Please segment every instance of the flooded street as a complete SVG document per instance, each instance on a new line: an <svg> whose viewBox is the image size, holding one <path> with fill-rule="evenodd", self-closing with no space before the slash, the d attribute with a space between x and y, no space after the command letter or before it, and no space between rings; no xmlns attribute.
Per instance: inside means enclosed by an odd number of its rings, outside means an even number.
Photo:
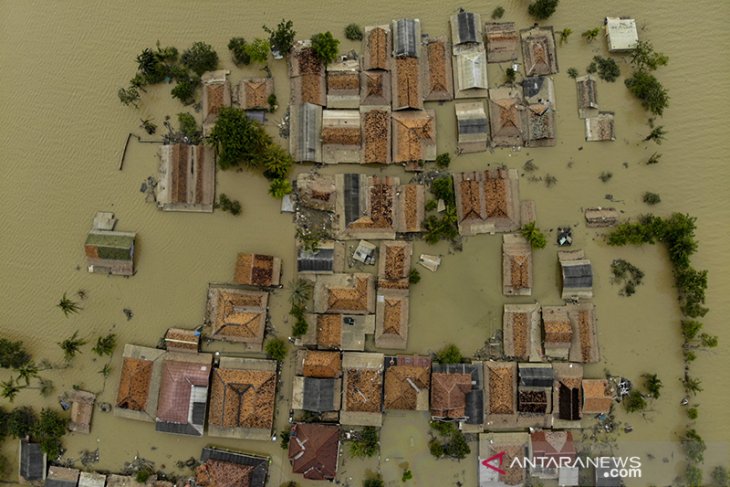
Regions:
<svg viewBox="0 0 730 487"><path fill-rule="evenodd" d="M0 336L23 340L38 361L64 362L58 343L76 331L91 342L112 331L124 343L155 346L168 327L193 328L203 323L208 282L231 282L237 252L265 253L283 258L283 282L289 284L295 270L294 224L267 193L268 183L260 174L218 171L216 190L242 202L242 215L168 213L145 201L139 184L157 171L157 145L131 142L122 172L117 167L129 131L142 135L139 119L151 119L161 127L165 117L184 110L168 93L172 85L150 88L137 110L120 104L116 92L135 74L137 53L157 42L183 50L198 40L212 43L234 83L244 76L264 75L257 67L235 68L226 47L230 36L265 37L260 25L291 18L299 39L329 29L340 39L345 24L375 25L403 17L420 17L424 34L447 35L449 15L458 7L481 13L485 22L497 3L424 0L416 5L393 2L224 2L216 4L170 2L2 2L0 24L0 145L3 149L0 183L3 258L0 262ZM429 106L437 111L438 152L452 153L451 171L473 170L501 164L520 169L528 159L538 166L534 176L555 175L556 185L520 178L520 197L537 201L537 224L548 234L549 246L536 252L532 297L503 298L501 283L501 235L466 237L462 252L451 255L445 242L432 247L417 241L413 252L445 255L437 274L421 269L422 281L411 288L408 352L427 353L453 341L469 356L501 327L503 303L561 304L555 233L558 226L575 226L573 247L583 249L593 265L601 362L586 368L586 376L601 377L605 369L637 381L641 373L657 373L666 387L645 415L618 413L635 431L619 436L623 451L643 455L644 478L627 485L669 485L684 466L676 438L688 420L682 407L680 318L670 266L663 247L614 248L604 245L598 229L585 229L582 208L613 205L628 218L651 210L641 201L645 190L660 194L662 203L650 209L661 216L678 210L698 217L699 252L693 258L694 267L710 270L705 332L719 335L720 347L701 354L691 369L703 381L697 430L706 442L705 473L730 458L730 425L726 406L730 400L730 333L722 317L730 315L730 260L727 255L730 175L721 141L726 141L728 59L730 3L709 0L652 2L563 0L546 25L574 30L568 42L558 48L559 74L554 75L557 104L557 147L487 152L456 157L454 102ZM598 82L600 109L616 112L616 142L585 143L583 121L578 118L575 83L565 72L571 66L583 73L594 55L607 54L603 39L586 45L579 33L602 24L604 16L632 15L642 28L638 35L669 56L669 64L656 73L671 95L669 108L658 122L669 134L662 144L640 142L649 132L648 115L622 84L630 66L619 58L622 76L616 83ZM99 448L101 459L95 468L116 471L137 454L177 473L176 461L200 456L201 447L211 444L271 455L270 486L292 479L303 485L311 484L293 476L280 443L172 436L155 432L153 424L121 419L95 409L91 435L68 434L64 439L68 457L78 459L81 451ZM427 418L424 413L389 413L385 416L380 460L345 460L339 479L357 487L365 471L381 469L387 485L401 485L402 463L408 461L415 486L477 485L477 442L471 442L472 455L463 461L435 460L428 454ZM86 273L83 244L96 211L115 211L118 230L137 232L137 274L129 279ZM56 397L75 386L99 393L97 401L114 403L122 359L119 345L111 361L112 371L106 382L99 372L104 365L87 344L69 369L42 372L57 388L49 399L28 388L19 394L13 405L58 406ZM618 296L619 287L610 283L610 262L623 257L646 273L644 281L632 298ZM272 294L271 319L279 337L290 335L287 288ZM277 432L287 427L293 362L291 353L285 364L276 417ZM505 19L524 29L531 24L524 0L504 0ZM63 294L86 290L81 313L66 318L55 306ZM289 86L284 61L271 62L280 107L286 107ZM340 165L325 172L380 172L379 168ZM500 83L504 76L499 65L489 65L489 86ZM1 451L11 459L17 458L16 442L6 441ZM285 109L281 108L268 119L272 136ZM664 155L656 166L643 164L655 151ZM381 171L408 180L399 166ZM360 44L344 40L339 50L360 49ZM605 184L597 177L606 170L614 176ZM122 309L131 308L135 316L128 321ZM0 381L10 377L3 368Z"/></svg>

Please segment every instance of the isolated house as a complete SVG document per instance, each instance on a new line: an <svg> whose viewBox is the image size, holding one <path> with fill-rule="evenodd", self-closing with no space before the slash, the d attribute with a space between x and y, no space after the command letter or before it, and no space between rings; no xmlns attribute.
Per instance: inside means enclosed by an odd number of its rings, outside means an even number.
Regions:
<svg viewBox="0 0 730 487"><path fill-rule="evenodd" d="M522 92L521 87L502 87L489 89L489 99L488 104L492 145L498 147L511 147L523 145L526 136L524 107L522 103Z"/></svg>
<svg viewBox="0 0 730 487"><path fill-rule="evenodd" d="M204 73L201 79L203 85L202 102L203 124L204 133L207 135L214 125L222 108L231 106L231 91L230 84L228 80L229 70L218 70Z"/></svg>
<svg viewBox="0 0 730 487"><path fill-rule="evenodd" d="M540 76L554 74L558 72L558 66L553 27L540 27L536 26L531 28L521 30L520 35L522 43L522 47L524 66L526 76Z"/></svg>
<svg viewBox="0 0 730 487"><path fill-rule="evenodd" d="M523 485L527 477L526 469L519 466L515 459L521 460L525 458L529 443L529 433L510 432L508 433L480 433L478 458L479 464L479 487L506 487ZM483 464L484 460L496 468L490 468Z"/></svg>
<svg viewBox="0 0 730 487"><path fill-rule="evenodd" d="M42 451L39 443L32 443L25 439L19 440L19 477L28 482L44 480L46 476L47 455Z"/></svg>
<svg viewBox="0 0 730 487"><path fill-rule="evenodd" d="M593 297L593 275L591 261L585 258L585 253L581 250L575 250L573 251L562 251L558 253L562 274L562 298L585 298L589 299Z"/></svg>
<svg viewBox="0 0 730 487"><path fill-rule="evenodd" d="M116 402L113 412L115 416L131 419L151 422L155 420L163 361L166 352L160 349L138 346L127 343L124 347L122 367Z"/></svg>
<svg viewBox="0 0 730 487"><path fill-rule="evenodd" d="M162 145L159 150L160 160L158 183L155 189L156 200L159 208L166 211L212 212L215 198L215 160L212 150L204 144L194 145L175 143L177 144Z"/></svg>
<svg viewBox="0 0 730 487"><path fill-rule="evenodd" d="M72 468L67 468L53 465L49 467L48 474L45 480L44 487L76 487L79 476L79 470Z"/></svg>
<svg viewBox="0 0 730 487"><path fill-rule="evenodd" d="M394 349L405 349L407 344L409 321L409 305L408 290L382 288L378 290L376 301L376 315L375 344L377 348Z"/></svg>
<svg viewBox="0 0 730 487"><path fill-rule="evenodd" d="M279 286L281 282L281 278L282 266L280 258L267 255L244 253L238 253L235 269L234 282L238 284L262 287Z"/></svg>
<svg viewBox="0 0 730 487"><path fill-rule="evenodd" d="M502 254L503 258L502 273L503 281L503 294L507 296L515 295L524 296L530 296L532 293L533 272L532 265L532 248L529 242L519 234L505 234L503 237Z"/></svg>
<svg viewBox="0 0 730 487"><path fill-rule="evenodd" d="M609 413L614 400L614 395L611 390L608 381L604 379L582 379L582 386L583 398L582 415L593 414L604 414Z"/></svg>
<svg viewBox="0 0 730 487"><path fill-rule="evenodd" d="M503 315L503 352L505 356L520 360L541 361L543 357L541 342L540 313L540 306L536 304L505 304Z"/></svg>
<svg viewBox="0 0 730 487"><path fill-rule="evenodd" d="M269 97L274 94L274 79L270 77L265 78L249 78L241 80L239 86L239 105L245 110L270 110Z"/></svg>
<svg viewBox="0 0 730 487"><path fill-rule="evenodd" d="M251 291L231 286L210 285L208 292L207 310L205 330L206 336L212 339L239 343L251 350L261 350L263 341L267 316L268 292Z"/></svg>
<svg viewBox="0 0 730 487"><path fill-rule="evenodd" d="M480 428L484 421L484 374L482 362L474 362L470 364L433 364L431 379L431 415L434 420L447 421L455 421L463 423L463 428L467 429Z"/></svg>
<svg viewBox="0 0 730 487"><path fill-rule="evenodd" d="M322 144L321 140L322 124L322 107L311 103L304 103L300 105L290 105L290 119L289 150L293 158L297 162L307 162L322 163Z"/></svg>
<svg viewBox="0 0 730 487"><path fill-rule="evenodd" d="M425 47L425 55L421 57L423 64L422 69L423 79L422 84L424 101L447 101L453 99L453 90L451 60L451 48L448 42L441 38L438 38L429 40Z"/></svg>
<svg viewBox="0 0 730 487"><path fill-rule="evenodd" d="M356 59L348 59L344 61L328 64L326 68L327 88L327 105L329 108L342 109L358 109L360 100L360 62Z"/></svg>
<svg viewBox="0 0 730 487"><path fill-rule="evenodd" d="M618 222L620 217L620 213L617 209L613 208L593 207L595 208L585 208L584 215L586 222L586 226L590 228L608 227L616 225Z"/></svg>
<svg viewBox="0 0 730 487"><path fill-rule="evenodd" d="M586 141L613 141L616 139L615 132L614 113L600 111L597 115L585 119L585 137Z"/></svg>
<svg viewBox="0 0 730 487"><path fill-rule="evenodd" d="M370 70L380 70L387 71L390 69L390 65L392 46L391 27L387 25L380 25L378 26L366 26L364 29L362 56L363 71Z"/></svg>
<svg viewBox="0 0 730 487"><path fill-rule="evenodd" d="M392 158L394 163L404 163L424 161L435 161L437 152L436 139L436 116L434 110L420 110L408 112L397 112L392 114Z"/></svg>
<svg viewBox="0 0 730 487"><path fill-rule="evenodd" d="M85 434L89 434L96 395L90 392L79 390L74 390L69 397L71 404L71 419L68 426L69 430L75 432Z"/></svg>
<svg viewBox="0 0 730 487"><path fill-rule="evenodd" d="M473 102L471 103L455 103L455 107L458 137L457 142L457 147L462 153L483 152L487 150L488 139L489 135L489 125L483 102Z"/></svg>
<svg viewBox="0 0 730 487"><path fill-rule="evenodd" d="M340 417L340 423L344 425L363 426L381 426L382 422L383 381L384 355L380 353L344 352L342 362L344 372L343 379L343 402Z"/></svg>
<svg viewBox="0 0 730 487"><path fill-rule="evenodd" d="M359 110L333 110L325 109L322 113L322 131L321 135L322 147L322 161L327 164L346 163L361 163L361 119Z"/></svg>
<svg viewBox="0 0 730 487"><path fill-rule="evenodd" d="M130 276L134 274L134 257L136 233L115 231L97 230L92 229L88 234L84 245L87 263L89 272L106 274Z"/></svg>
<svg viewBox="0 0 730 487"><path fill-rule="evenodd" d="M635 47L638 42L638 33L635 19L622 17L607 17L605 20L605 28L608 47L609 52L625 52L630 51Z"/></svg>
<svg viewBox="0 0 730 487"><path fill-rule="evenodd" d="M289 63L290 88L291 90L290 101L292 105L312 104L320 106L326 106L326 87L325 68L321 61L317 58L312 48L310 39L295 43L288 57Z"/></svg>
<svg viewBox="0 0 730 487"><path fill-rule="evenodd" d="M297 423L292 426L290 433L290 438L288 450L288 457L294 473L302 474L305 479L314 480L331 480L335 478L337 472L338 460L340 428L336 425L331 425L311 423Z"/></svg>
<svg viewBox="0 0 730 487"><path fill-rule="evenodd" d="M389 409L425 411L429 409L429 395L431 368L431 359L426 357L402 355L404 356L385 357L384 390L384 408Z"/></svg>
<svg viewBox="0 0 730 487"><path fill-rule="evenodd" d="M156 430L169 433L196 436L202 436L205 422L209 380L213 355L209 354L174 353L168 352L163 360L156 417Z"/></svg>
<svg viewBox="0 0 730 487"><path fill-rule="evenodd" d="M208 432L210 436L245 439L270 440L274 422L274 414L276 402L277 366L275 361L245 358L221 357L219 367L213 369L210 384L210 402L208 416Z"/></svg>
<svg viewBox="0 0 730 487"><path fill-rule="evenodd" d="M492 22L485 23L485 37L487 52L486 56L489 63L511 62L517 60L520 42L520 38L513 22L502 22L498 23Z"/></svg>
<svg viewBox="0 0 730 487"><path fill-rule="evenodd" d="M208 447L202 449L200 464L195 471L195 484L199 487L264 487L267 479L270 459L267 457Z"/></svg>
<svg viewBox="0 0 730 487"><path fill-rule="evenodd" d="M357 273L351 274L318 275L314 291L314 309L316 313L355 314L369 314L374 312L375 307L374 296L375 292L373 276L369 274Z"/></svg>
<svg viewBox="0 0 730 487"><path fill-rule="evenodd" d="M592 75L587 75L576 78L576 83L578 102L578 107L579 117L584 119L597 116L599 107L597 99L597 85L596 78Z"/></svg>
<svg viewBox="0 0 730 487"><path fill-rule="evenodd" d="M520 216L519 201L518 177L515 170L502 168L492 170L462 173L457 173L453 175L458 225L460 234L466 236L487 233L514 231L519 228Z"/></svg>

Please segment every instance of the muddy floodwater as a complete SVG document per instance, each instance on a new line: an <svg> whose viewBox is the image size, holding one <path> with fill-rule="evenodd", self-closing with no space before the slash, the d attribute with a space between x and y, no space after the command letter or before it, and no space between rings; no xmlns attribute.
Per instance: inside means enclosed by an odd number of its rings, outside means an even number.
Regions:
<svg viewBox="0 0 730 487"><path fill-rule="evenodd" d="M141 182L157 172L156 144L131 143L122 172L117 167L128 132L140 133L140 119L152 118L160 127L166 115L174 116L184 108L169 96L170 85L148 90L138 110L120 105L115 92L134 75L136 54L157 41L183 49L199 39L214 45L233 81L261 73L257 67L235 68L225 45L231 36L264 37L261 24L273 25L283 17L293 19L299 39L329 29L342 38L346 23L382 24L399 17L420 17L423 33L447 35L448 17L458 6L481 13L484 21L498 4L507 9L503 20L515 21L520 29L531 25L524 0L486 2L445 0L337 2L268 0L264 1L193 2L7 1L0 2L0 219L2 226L0 269L0 335L25 341L35 358L63 362L57 343L76 331L92 340L103 333L116 332L120 342L154 346L169 326L192 328L202 323L208 282L230 281L237 251L274 254L284 259L284 283L293 278L295 250L292 217L281 214L262 175L219 171L217 189L242 202L243 215L162 213L139 192ZM445 255L438 273L422 270L422 281L412 288L408 352L426 353L452 342L471 355L501 326L502 305L507 301L561 304L554 228L574 225L574 248L583 248L593 263L602 362L586 368L586 376L601 377L604 369L638 381L640 373L657 372L666 386L645 416L618 414L634 431L619 435L620 447L643 455L643 477L628 485L669 485L684 466L676 440L686 421L682 400L679 313L666 253L661 247L609 248L601 240L600 231L584 228L581 208L610 204L631 217L650 210L641 200L644 191L660 193L662 202L652 209L661 216L677 210L697 216L700 248L693 261L696 267L710 270L706 330L720 337L720 347L699 356L692 369L703 381L697 430L706 441L705 473L730 458L728 410L730 399L730 338L725 317L730 315L730 282L727 135L730 3L718 0L644 2L609 0L564 0L546 25L574 30L568 42L558 48L559 74L555 75L557 110L557 147L487 152L456 157L454 103L437 106L438 152L451 152L454 172L503 164L516 169L531 159L538 168L533 175L557 177L555 186L520 178L521 198L536 200L538 225L548 232L549 247L536 252L533 297L506 300L501 293L501 235L466 238L462 252L451 254L446 243L430 247L419 241L413 251ZM605 16L632 15L641 27L640 35L669 56L669 64L657 73L672 97L667 112L658 122L669 133L662 145L640 142L648 134L647 115L620 81L598 85L600 109L616 112L616 142L586 143L577 110L575 85L565 72L571 65L583 72L594 54L606 55L605 42L584 43L579 33L600 25ZM101 459L94 468L116 471L137 454L176 474L176 461L200 456L201 447L212 444L271 455L270 486L293 478L284 452L277 443L173 436L155 432L153 424L120 419L96 409L90 435L69 434L64 440L68 457L78 460L80 451L99 449ZM389 413L385 416L380 457L364 461L345 458L338 478L355 487L366 472L381 470L387 485L400 485L401 464L408 461L414 477L411 486L477 485L477 443L464 461L435 460L429 455L426 413ZM138 232L137 274L130 279L86 273L82 244L96 210L115 211L119 229ZM104 365L86 346L69 369L44 372L57 388L49 399L30 389L20 392L13 405L57 406L57 396L75 385L99 393L98 402L115 402L121 362L121 346L111 360L112 372L106 381L99 372ZM620 256L644 270L645 282L631 298L621 297L609 278L611 260ZM272 323L281 337L290 335L287 288L272 295ZM277 432L287 427L293 361L289 355L278 396ZM80 313L66 318L55 305L63 294L82 289L88 292ZM271 62L279 104L285 107L289 92L284 61ZM489 65L490 86L502 82L500 65ZM16 442L7 441L1 449L10 459L17 458ZM377 168L342 166L326 170L378 172ZM663 155L658 165L643 164L654 151ZM269 116L271 134L284 111ZM404 177L401 167L390 167L384 173ZM614 176L604 184L597 176L606 170ZM628 64L618 57L623 76L629 73ZM341 52L360 45L344 40ZM135 316L128 322L122 309L131 308Z"/></svg>

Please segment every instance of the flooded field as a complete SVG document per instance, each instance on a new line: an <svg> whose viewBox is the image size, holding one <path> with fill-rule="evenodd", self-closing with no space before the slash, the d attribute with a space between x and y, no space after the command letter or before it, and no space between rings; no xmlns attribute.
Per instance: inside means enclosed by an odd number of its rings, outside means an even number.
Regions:
<svg viewBox="0 0 730 487"><path fill-rule="evenodd" d="M230 281L237 251L273 254L284 259L284 283L293 278L295 250L292 218L281 214L262 175L219 171L217 189L242 202L243 215L162 213L139 192L140 183L157 170L156 145L131 143L122 172L117 169L124 141L131 130L141 134L140 119L152 118L160 127L166 115L174 116L183 109L165 87L149 90L138 111L120 104L115 93L134 75L136 54L157 41L183 49L199 39L214 45L234 81L258 73L258 67L233 67L226 45L230 36L265 37L260 25L291 17L300 38L328 29L340 38L346 23L381 24L400 17L420 17L423 31L435 35L448 34L448 17L458 6L481 13L485 21L497 3L426 0L415 5L396 2L223 2L218 4L179 2L2 2L0 57L0 146L2 150L0 189L3 253L0 263L0 328L2 336L23 340L37 358L62 363L62 352L56 344L76 331L92 340L113 330L122 342L154 346L169 326L192 328L203 322L207 283ZM724 151L729 39L724 33L730 17L730 4L711 0L653 2L564 0L547 25L574 30L568 42L557 49L561 72L554 76L557 101L557 147L498 151L451 158L454 172L502 164L519 169L530 158L538 167L537 176L554 175L558 181L554 187L520 178L521 198L536 200L538 225L545 230L574 224L574 248L583 248L593 263L602 362L587 368L587 375L602 376L604 368L635 380L644 372L658 372L666 387L647 415L619 416L634 427L633 433L621 435L622 447L644 455L644 478L628 485L669 485L683 467L676 439L686 421L679 378L682 372L676 296L665 252L659 247L609 249L598 232L584 227L581 208L608 204L607 193L628 217L649 211L640 198L646 190L661 194L658 215L680 210L698 217L699 249L694 266L710 270L706 331L719 335L721 346L697 359L692 370L704 381L697 429L707 443L705 472L730 458L730 426L728 422L730 337L722 318L730 313L730 261L726 255L730 209L726 202L730 176ZM536 252L533 297L505 299L501 293L501 235L466 238L463 252L450 255L447 244L430 247L418 241L414 253L443 253L445 262L435 275L422 269L423 280L412 289L408 351L426 353L454 341L467 355L475 352L500 326L503 302L560 303L559 273L553 229L547 249ZM642 27L640 34L671 59L657 74L671 95L670 107L659 122L669 132L661 146L640 142L648 133L647 115L622 84L599 82L600 109L616 112L616 142L586 143L577 113L575 84L564 72L573 65L582 72L595 54L605 54L605 42L584 43L579 33L601 24L605 15L633 15ZM137 454L174 473L176 461L198 456L207 443L272 455L271 486L292 478L286 456L276 443L178 437L154 432L154 425L120 419L96 410L90 436L70 434L64 440L68 456L77 459L80 451L99 449L102 458L94 467L114 471ZM476 442L470 457L460 462L436 461L428 454L426 414L389 413L385 418L380 459L345 461L339 479L355 487L365 472L381 470L387 485L400 485L401 463L408 462L415 478L410 485L476 485ZM87 274L82 245L97 210L115 211L119 229L138 232L137 274L130 279ZM75 385L100 393L98 401L114 402L121 363L121 346L111 361L112 371L106 382L99 372L103 366L86 346L71 368L41 374L53 380L57 391L48 399L27 388L15 399L15 405L57 406L56 396ZM639 266L647 276L634 297L623 298L609 281L609 263L619 256ZM451 102L437 109L438 152L455 153L455 118ZM272 321L279 336L289 335L287 289L272 296ZM287 360L277 414L277 431L286 428L293 362ZM55 305L64 292L87 291L81 313L65 318ZM524 0L504 0L505 18L522 28L531 25ZM281 107L289 96L285 63L271 63ZM501 67L489 66L490 86L502 81ZM663 153L660 164L646 167L643 163L654 151ZM16 459L16 444L7 441L2 452ZM282 108L270 117L272 135L283 112ZM597 177L605 170L614 174L606 184ZM401 167L390 167L384 173L404 176ZM339 166L336 171L380 169ZM360 46L344 40L341 51ZM134 310L128 322L122 309ZM623 75L630 67L620 60Z"/></svg>

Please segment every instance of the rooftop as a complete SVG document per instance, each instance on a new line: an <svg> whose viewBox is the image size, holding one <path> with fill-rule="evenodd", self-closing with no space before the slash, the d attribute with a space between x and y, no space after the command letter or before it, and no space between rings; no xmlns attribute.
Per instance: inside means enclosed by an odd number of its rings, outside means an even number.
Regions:
<svg viewBox="0 0 730 487"><path fill-rule="evenodd" d="M520 30L520 35L522 42L522 46L524 65L526 76L546 75L554 74L558 72L558 66L555 41L552 27L536 27Z"/></svg>
<svg viewBox="0 0 730 487"><path fill-rule="evenodd" d="M195 482L200 487L264 487L267 479L269 462L269 458L227 450L208 447L203 449L201 456L201 463L195 471Z"/></svg>
<svg viewBox="0 0 730 487"><path fill-rule="evenodd" d="M367 314L374 311L374 280L371 274L334 274L332 275L319 275L315 284L314 299L314 310L318 313L338 313Z"/></svg>
<svg viewBox="0 0 730 487"><path fill-rule="evenodd" d="M340 352L331 351L301 350L302 369L301 374L306 377L327 378L334 378L341 376L342 368L341 357Z"/></svg>
<svg viewBox="0 0 730 487"><path fill-rule="evenodd" d="M308 423L298 423L292 426L291 431L288 452L288 456L291 463L293 472L303 474L304 478L312 480L331 480L336 476L337 470L340 428L336 425L331 425Z"/></svg>
<svg viewBox="0 0 730 487"><path fill-rule="evenodd" d="M393 151L393 161L399 163L417 161L431 161L436 159L436 125L435 110L420 110L407 112L397 112L392 115Z"/></svg>
<svg viewBox="0 0 730 487"><path fill-rule="evenodd" d="M487 59L489 63L495 63L508 62L517 60L520 39L513 22L488 22L485 26L485 35L487 51Z"/></svg>
<svg viewBox="0 0 730 487"><path fill-rule="evenodd" d="M266 287L279 285L281 276L281 259L273 256L249 253L238 253L235 269L234 281L238 284Z"/></svg>
<svg viewBox="0 0 730 487"><path fill-rule="evenodd" d="M393 365L388 365L388 357L386 361L384 395L384 409L413 410L427 410L431 371L429 358L423 357L415 357L421 360L402 360L399 356Z"/></svg>
<svg viewBox="0 0 730 487"><path fill-rule="evenodd" d="M513 362L486 362L486 366L488 375L488 414L514 414L516 411L515 406L516 384L516 364Z"/></svg>
<svg viewBox="0 0 730 487"><path fill-rule="evenodd" d="M391 32L390 27L386 25L380 26L368 26L364 28L365 34L363 41L363 69L368 70L386 70L390 69L391 40Z"/></svg>
<svg viewBox="0 0 730 487"><path fill-rule="evenodd" d="M392 73L391 83L392 93L392 107L393 111L407 109L422 109L423 105L422 92L421 94L420 63L416 57L399 57L394 60L394 67Z"/></svg>
<svg viewBox="0 0 730 487"><path fill-rule="evenodd" d="M406 349L407 343L409 318L409 299L407 295L407 291L383 289L379 289L376 301L376 320L375 343L377 348L394 349Z"/></svg>
<svg viewBox="0 0 730 487"><path fill-rule="evenodd" d="M267 110L270 108L268 102L269 98L274 92L274 78L251 78L241 80L239 87L239 102L242 108L246 110L253 110L258 109Z"/></svg>
<svg viewBox="0 0 730 487"><path fill-rule="evenodd" d="M424 101L444 101L453 99L453 91L451 65L451 56L449 43L442 39L431 39L426 46L426 50L424 76Z"/></svg>
<svg viewBox="0 0 730 487"><path fill-rule="evenodd" d="M213 339L244 343L255 349L261 349L264 333L267 313L268 293L259 291L250 291L232 286L216 286L210 285L208 292L207 317L207 335Z"/></svg>
<svg viewBox="0 0 730 487"><path fill-rule="evenodd" d="M533 280L532 269L532 249L530 244L519 234L507 234L503 236L503 244L502 248L503 256L502 270L503 284L503 294L508 296L513 295L528 296L532 294L532 284Z"/></svg>
<svg viewBox="0 0 730 487"><path fill-rule="evenodd" d="M582 383L583 395L583 406L582 410L583 414L593 414L608 413L613 403L614 397L612 393L607 380L603 379L583 379Z"/></svg>

